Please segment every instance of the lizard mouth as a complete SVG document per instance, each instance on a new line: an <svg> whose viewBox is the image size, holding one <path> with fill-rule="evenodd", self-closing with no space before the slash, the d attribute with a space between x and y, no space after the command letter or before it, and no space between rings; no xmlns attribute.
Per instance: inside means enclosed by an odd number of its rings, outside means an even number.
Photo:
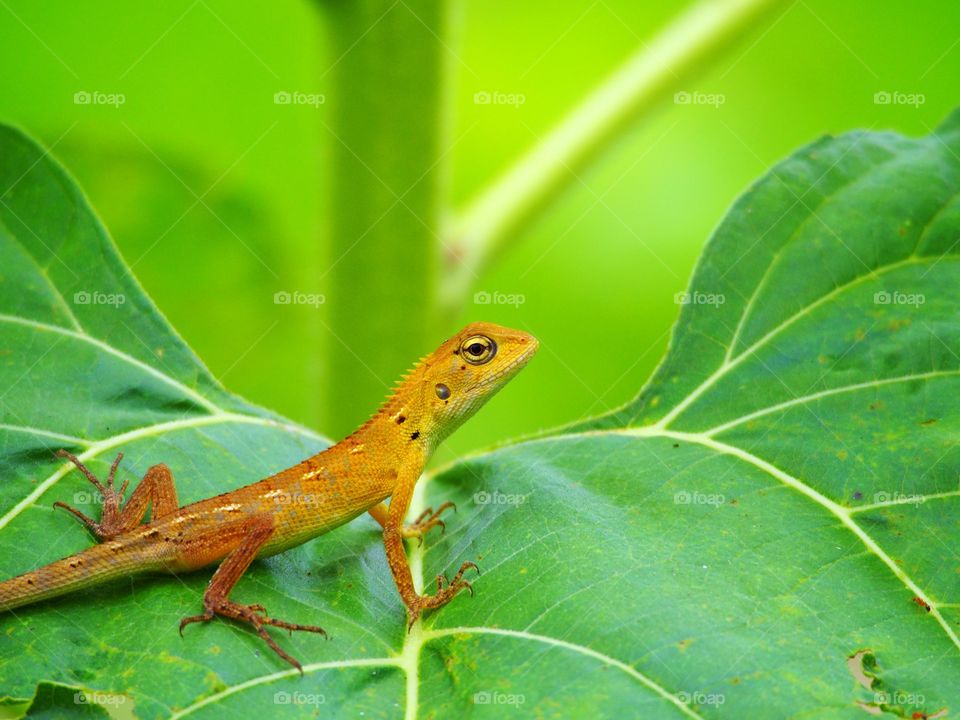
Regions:
<svg viewBox="0 0 960 720"><path fill-rule="evenodd" d="M539 346L539 342L535 338L531 337L530 345L526 348L515 358L497 372L486 378L475 386L478 389L505 379L509 379L525 366L537 351Z"/></svg>

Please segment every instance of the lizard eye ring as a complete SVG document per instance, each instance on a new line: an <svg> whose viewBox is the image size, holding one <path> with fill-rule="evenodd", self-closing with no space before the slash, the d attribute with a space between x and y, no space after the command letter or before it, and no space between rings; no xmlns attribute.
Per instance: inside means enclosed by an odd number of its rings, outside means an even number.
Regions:
<svg viewBox="0 0 960 720"><path fill-rule="evenodd" d="M474 365L479 365L487 363L496 355L497 349L496 343L491 339L482 335L468 337L460 344L460 355L467 362Z"/></svg>

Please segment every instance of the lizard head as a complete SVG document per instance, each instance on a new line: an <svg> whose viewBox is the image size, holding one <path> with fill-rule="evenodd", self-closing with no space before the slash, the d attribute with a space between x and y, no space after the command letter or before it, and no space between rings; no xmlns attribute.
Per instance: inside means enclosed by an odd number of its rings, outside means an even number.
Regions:
<svg viewBox="0 0 960 720"><path fill-rule="evenodd" d="M413 374L420 386L420 393L426 413L432 421L434 441L438 443L472 415L527 364L538 349L538 340L528 333L485 322L476 322L468 325L441 345L421 366L422 372Z"/></svg>

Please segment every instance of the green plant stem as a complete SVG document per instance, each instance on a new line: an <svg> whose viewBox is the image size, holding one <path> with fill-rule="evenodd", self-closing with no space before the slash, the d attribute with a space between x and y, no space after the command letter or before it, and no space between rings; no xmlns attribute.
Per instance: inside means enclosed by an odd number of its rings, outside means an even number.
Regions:
<svg viewBox="0 0 960 720"><path fill-rule="evenodd" d="M505 245L538 217L587 164L593 161L638 118L707 69L715 59L744 34L756 26L771 9L785 5L784 0L703 0L690 8L651 42L641 48L528 152L451 221L446 233L453 260L447 261L440 287L440 303L446 315L455 313L469 292L471 281Z"/></svg>
<svg viewBox="0 0 960 720"><path fill-rule="evenodd" d="M324 430L337 436L349 431L374 409L394 381L425 349L435 344L439 225L443 170L440 149L444 131L447 50L444 43L447 6L446 0L366 0L360 1L322 0L331 46L328 68L331 83L327 105L330 115L321 118L331 146L330 254L325 278L330 337L325 350Z"/></svg>

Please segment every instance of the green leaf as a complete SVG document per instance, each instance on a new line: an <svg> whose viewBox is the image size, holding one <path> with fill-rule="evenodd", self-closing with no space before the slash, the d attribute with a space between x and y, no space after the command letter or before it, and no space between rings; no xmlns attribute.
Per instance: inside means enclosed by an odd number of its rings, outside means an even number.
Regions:
<svg viewBox="0 0 960 720"><path fill-rule="evenodd" d="M960 335L956 299L960 273L960 119L957 112L932 136L915 140L888 133L856 133L817 141L774 168L735 204L709 243L691 283L667 357L636 401L606 416L483 456L440 475L429 493L467 503L471 522L458 525L428 557L428 570L437 572L464 555L483 557L482 602L457 603L433 621L424 669L431 695L452 694L435 712L451 711L475 692L501 686L526 694L525 712L578 711L615 716L646 702L650 715L669 716L674 708L634 672L673 696L690 700L689 711L708 717L866 716L856 701L883 704L886 712L956 710L960 699L960 587L960 465L958 393L960 383ZM847 667L847 658L868 647L884 673L884 698L858 686ZM477 487L526 497L524 504L468 506Z"/></svg>
<svg viewBox="0 0 960 720"><path fill-rule="evenodd" d="M62 717L64 708L69 707L71 711L71 717L80 718L109 719L110 715L106 708L122 706L130 700L121 696L110 696L93 693L88 694L67 686L45 682L38 685L36 693L30 704L27 716L32 719L54 719Z"/></svg>
<svg viewBox="0 0 960 720"><path fill-rule="evenodd" d="M606 416L461 461L422 482L418 506L453 499L460 508L445 534L409 551L415 575L429 579L473 558L482 568L475 598L461 597L407 632L374 523L367 518L251 568L235 591L239 600L264 603L276 616L326 626L333 638L282 637L284 646L306 663L304 678L285 667L247 630L220 621L176 635L176 620L197 611L208 574L124 582L25 608L0 620L0 695L27 702L42 681L132 698L137 717L208 717L260 713L365 717L787 717L867 717L861 702L890 715L957 707L960 670L957 585L960 411L955 410L960 341L954 298L960 277L960 113L926 139L868 132L823 139L784 161L736 203L708 245L693 280L668 355L636 401ZM139 290L68 178L32 142L3 130L0 146L0 197L3 334L0 346L3 425L0 435L0 575L11 575L88 545L84 531L49 506L87 490L81 479L50 459L52 447L77 447L101 472L121 445L128 474L140 475L153 461L171 464L185 503L258 478L324 446L323 440L228 395L190 354ZM129 293L124 305L76 305L74 292ZM854 656L862 662L868 688L850 670Z"/></svg>

